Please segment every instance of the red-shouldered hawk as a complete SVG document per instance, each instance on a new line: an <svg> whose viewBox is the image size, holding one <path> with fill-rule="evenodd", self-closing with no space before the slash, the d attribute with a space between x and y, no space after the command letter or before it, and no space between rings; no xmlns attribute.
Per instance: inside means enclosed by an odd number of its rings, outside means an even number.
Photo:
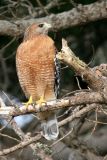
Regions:
<svg viewBox="0 0 107 160"><path fill-rule="evenodd" d="M33 24L25 30L24 39L20 46L18 48L16 58L16 64L19 81L24 92L26 96L29 100L27 104L32 103L40 103L48 101L55 100L56 98L56 94L58 91L58 87L56 87L56 83L55 82L59 83L58 76L59 78L58 66L57 68L56 49L54 43L54 41L47 35L48 31L51 27L51 25L47 23L42 23L38 24ZM57 138L59 133L58 129L58 125L55 113L51 112L45 112L39 114L41 121L42 119L41 125L42 123L43 133L44 137L49 140L53 140Z"/></svg>

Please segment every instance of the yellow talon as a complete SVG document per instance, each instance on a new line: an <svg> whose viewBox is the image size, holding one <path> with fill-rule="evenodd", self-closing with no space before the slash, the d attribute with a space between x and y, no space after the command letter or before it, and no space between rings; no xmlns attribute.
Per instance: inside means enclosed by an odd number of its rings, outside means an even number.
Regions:
<svg viewBox="0 0 107 160"><path fill-rule="evenodd" d="M33 103L33 101L32 97L31 95L28 101L29 102L22 103L27 107L29 107L27 106Z"/></svg>
<svg viewBox="0 0 107 160"><path fill-rule="evenodd" d="M42 103L46 103L45 98L44 100L44 96L42 96L41 95L40 100L36 101L36 105L37 104L41 105Z"/></svg>

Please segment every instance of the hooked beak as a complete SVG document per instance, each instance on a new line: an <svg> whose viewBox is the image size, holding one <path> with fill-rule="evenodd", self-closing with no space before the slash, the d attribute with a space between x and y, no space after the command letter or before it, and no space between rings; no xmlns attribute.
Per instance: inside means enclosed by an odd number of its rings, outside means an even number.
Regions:
<svg viewBox="0 0 107 160"><path fill-rule="evenodd" d="M52 28L52 25L48 23L45 22L44 25L44 27L48 29Z"/></svg>

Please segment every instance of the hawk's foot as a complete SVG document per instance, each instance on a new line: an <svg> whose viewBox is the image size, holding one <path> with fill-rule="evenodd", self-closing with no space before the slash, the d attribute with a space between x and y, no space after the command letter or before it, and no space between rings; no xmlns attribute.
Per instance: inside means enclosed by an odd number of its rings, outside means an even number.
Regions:
<svg viewBox="0 0 107 160"><path fill-rule="evenodd" d="M42 105L44 102L46 105L46 102L43 95L42 97L41 95L40 100L36 101L36 104Z"/></svg>
<svg viewBox="0 0 107 160"><path fill-rule="evenodd" d="M28 101L29 102L22 103L27 107L31 104L33 104L33 100L31 95Z"/></svg>

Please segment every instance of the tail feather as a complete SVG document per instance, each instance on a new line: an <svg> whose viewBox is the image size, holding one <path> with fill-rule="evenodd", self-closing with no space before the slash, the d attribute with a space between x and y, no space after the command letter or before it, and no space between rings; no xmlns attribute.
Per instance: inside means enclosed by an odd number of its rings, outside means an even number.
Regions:
<svg viewBox="0 0 107 160"><path fill-rule="evenodd" d="M42 121L41 125L43 132L43 136L48 140L55 140L58 136L59 132L57 119L55 114L53 113L54 114L50 115L48 119L44 121Z"/></svg>

